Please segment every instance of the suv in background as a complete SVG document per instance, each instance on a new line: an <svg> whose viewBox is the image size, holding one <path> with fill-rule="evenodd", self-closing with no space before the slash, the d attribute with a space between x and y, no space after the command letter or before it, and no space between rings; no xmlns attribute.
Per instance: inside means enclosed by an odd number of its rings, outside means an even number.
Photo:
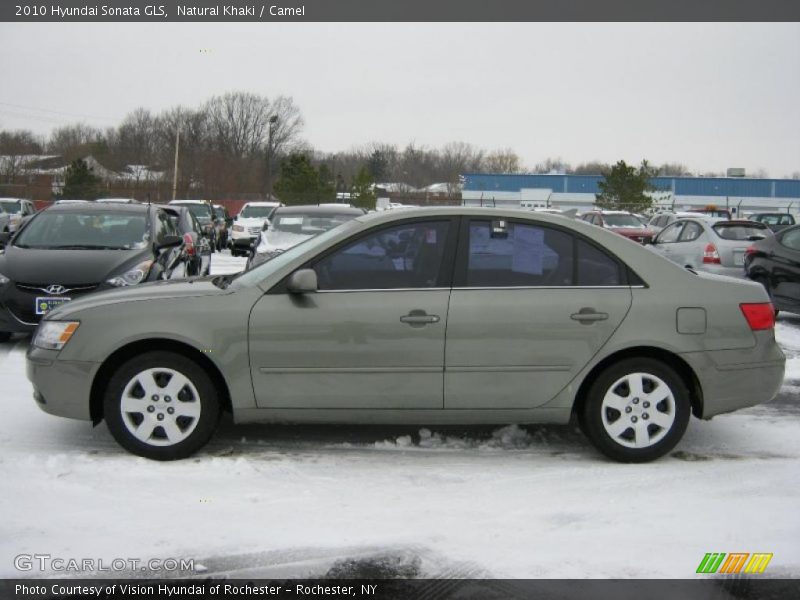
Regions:
<svg viewBox="0 0 800 600"><path fill-rule="evenodd" d="M214 219L216 231L216 249L220 251L228 246L229 229L234 221L230 216L227 209L224 205L215 204L213 205L214 215Z"/></svg>
<svg viewBox="0 0 800 600"><path fill-rule="evenodd" d="M210 202L206 200L172 200L167 205L180 206L186 206L198 220L202 228L203 235L209 239L211 245L212 253L216 248L216 230L214 218L214 209Z"/></svg>
<svg viewBox="0 0 800 600"><path fill-rule="evenodd" d="M777 232L796 224L794 217L788 213L756 213L749 216L749 220L762 223L768 227L774 232Z"/></svg>
<svg viewBox="0 0 800 600"><path fill-rule="evenodd" d="M595 210L583 214L581 219L590 223L610 230L636 242L643 244L650 243L656 232L643 224L636 216L629 212L623 211L613 211Z"/></svg>
<svg viewBox="0 0 800 600"><path fill-rule="evenodd" d="M36 210L32 201L24 199L14 198L0 198L0 232L5 232L14 233L18 228L23 219L35 214Z"/></svg>
<svg viewBox="0 0 800 600"><path fill-rule="evenodd" d="M259 236L265 223L269 223L269 218L275 210L284 204L273 201L264 201L262 202L249 202L244 204L236 217L230 233L230 246L232 256L248 255Z"/></svg>
<svg viewBox="0 0 800 600"><path fill-rule="evenodd" d="M686 212L680 211L676 212L668 211L663 211L654 215L647 224L648 227L656 232L663 230L667 226L679 219L686 218L707 218L707 215L699 212Z"/></svg>

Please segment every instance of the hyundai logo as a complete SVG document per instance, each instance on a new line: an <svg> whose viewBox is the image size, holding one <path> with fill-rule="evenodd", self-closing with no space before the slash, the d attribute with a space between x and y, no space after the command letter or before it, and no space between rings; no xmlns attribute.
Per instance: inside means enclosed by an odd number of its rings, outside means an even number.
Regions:
<svg viewBox="0 0 800 600"><path fill-rule="evenodd" d="M44 291L49 294L56 295L60 295L65 293L69 291L68 289L61 285L58 284L54 284L44 288Z"/></svg>

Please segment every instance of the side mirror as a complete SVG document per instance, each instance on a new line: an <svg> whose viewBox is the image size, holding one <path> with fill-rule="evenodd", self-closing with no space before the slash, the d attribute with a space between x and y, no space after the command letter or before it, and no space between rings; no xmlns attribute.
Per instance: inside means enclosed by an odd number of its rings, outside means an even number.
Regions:
<svg viewBox="0 0 800 600"><path fill-rule="evenodd" d="M158 249L174 247L180 246L183 242L183 237L175 235L166 235L157 245Z"/></svg>
<svg viewBox="0 0 800 600"><path fill-rule="evenodd" d="M318 282L316 272L312 269L301 269L291 274L287 282L287 288L290 293L297 294L316 292L318 288Z"/></svg>
<svg viewBox="0 0 800 600"><path fill-rule="evenodd" d="M239 215L238 214L233 217L234 222L235 221L238 221L239 217Z"/></svg>

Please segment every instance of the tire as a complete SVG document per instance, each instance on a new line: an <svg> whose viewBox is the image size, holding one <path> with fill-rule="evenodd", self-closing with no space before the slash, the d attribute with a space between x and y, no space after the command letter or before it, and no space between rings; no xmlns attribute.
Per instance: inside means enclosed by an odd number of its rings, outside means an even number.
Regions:
<svg viewBox="0 0 800 600"><path fill-rule="evenodd" d="M104 415L109 431L120 445L133 454L155 460L174 460L188 457L207 443L217 426L220 416L220 406L216 388L204 370L192 360L180 354L164 351L155 351L136 356L119 367L109 380L104 396ZM175 377L182 378L174 384Z"/></svg>
<svg viewBox="0 0 800 600"><path fill-rule="evenodd" d="M598 450L613 460L629 463L647 462L659 458L672 450L682 437L687 427L691 412L689 393L683 380L672 368L660 361L648 358L633 358L623 360L609 367L601 373L590 387L579 418L581 428ZM638 387L642 393L636 393Z"/></svg>

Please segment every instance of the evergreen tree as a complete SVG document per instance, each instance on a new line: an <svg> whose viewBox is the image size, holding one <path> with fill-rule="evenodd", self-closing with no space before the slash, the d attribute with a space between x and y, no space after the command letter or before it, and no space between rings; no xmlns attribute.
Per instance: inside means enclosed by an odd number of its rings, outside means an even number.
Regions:
<svg viewBox="0 0 800 600"><path fill-rule="evenodd" d="M626 164L624 160L620 160L603 175L604 179L597 184L601 192L596 195L596 203L599 208L609 210L623 210L633 212L642 212L650 208L652 204L652 197L646 193L655 189L649 181L653 175L653 171L645 159L638 168Z"/></svg>
<svg viewBox="0 0 800 600"><path fill-rule="evenodd" d="M334 197L334 188L330 172L327 168L320 172L315 168L306 154L298 153L292 153L282 161L280 169L280 178L274 187L276 193L281 200L288 205L312 204L331 201Z"/></svg>
<svg viewBox="0 0 800 600"><path fill-rule="evenodd" d="M93 200L99 197L102 193L101 186L101 179L94 174L92 168L82 159L75 159L67 169L65 176L65 183L61 197L71 199L82 199Z"/></svg>
<svg viewBox="0 0 800 600"><path fill-rule="evenodd" d="M353 181L352 190L351 203L355 206L367 210L371 210L375 209L377 196L374 191L372 178L367 167L362 167L356 176Z"/></svg>

